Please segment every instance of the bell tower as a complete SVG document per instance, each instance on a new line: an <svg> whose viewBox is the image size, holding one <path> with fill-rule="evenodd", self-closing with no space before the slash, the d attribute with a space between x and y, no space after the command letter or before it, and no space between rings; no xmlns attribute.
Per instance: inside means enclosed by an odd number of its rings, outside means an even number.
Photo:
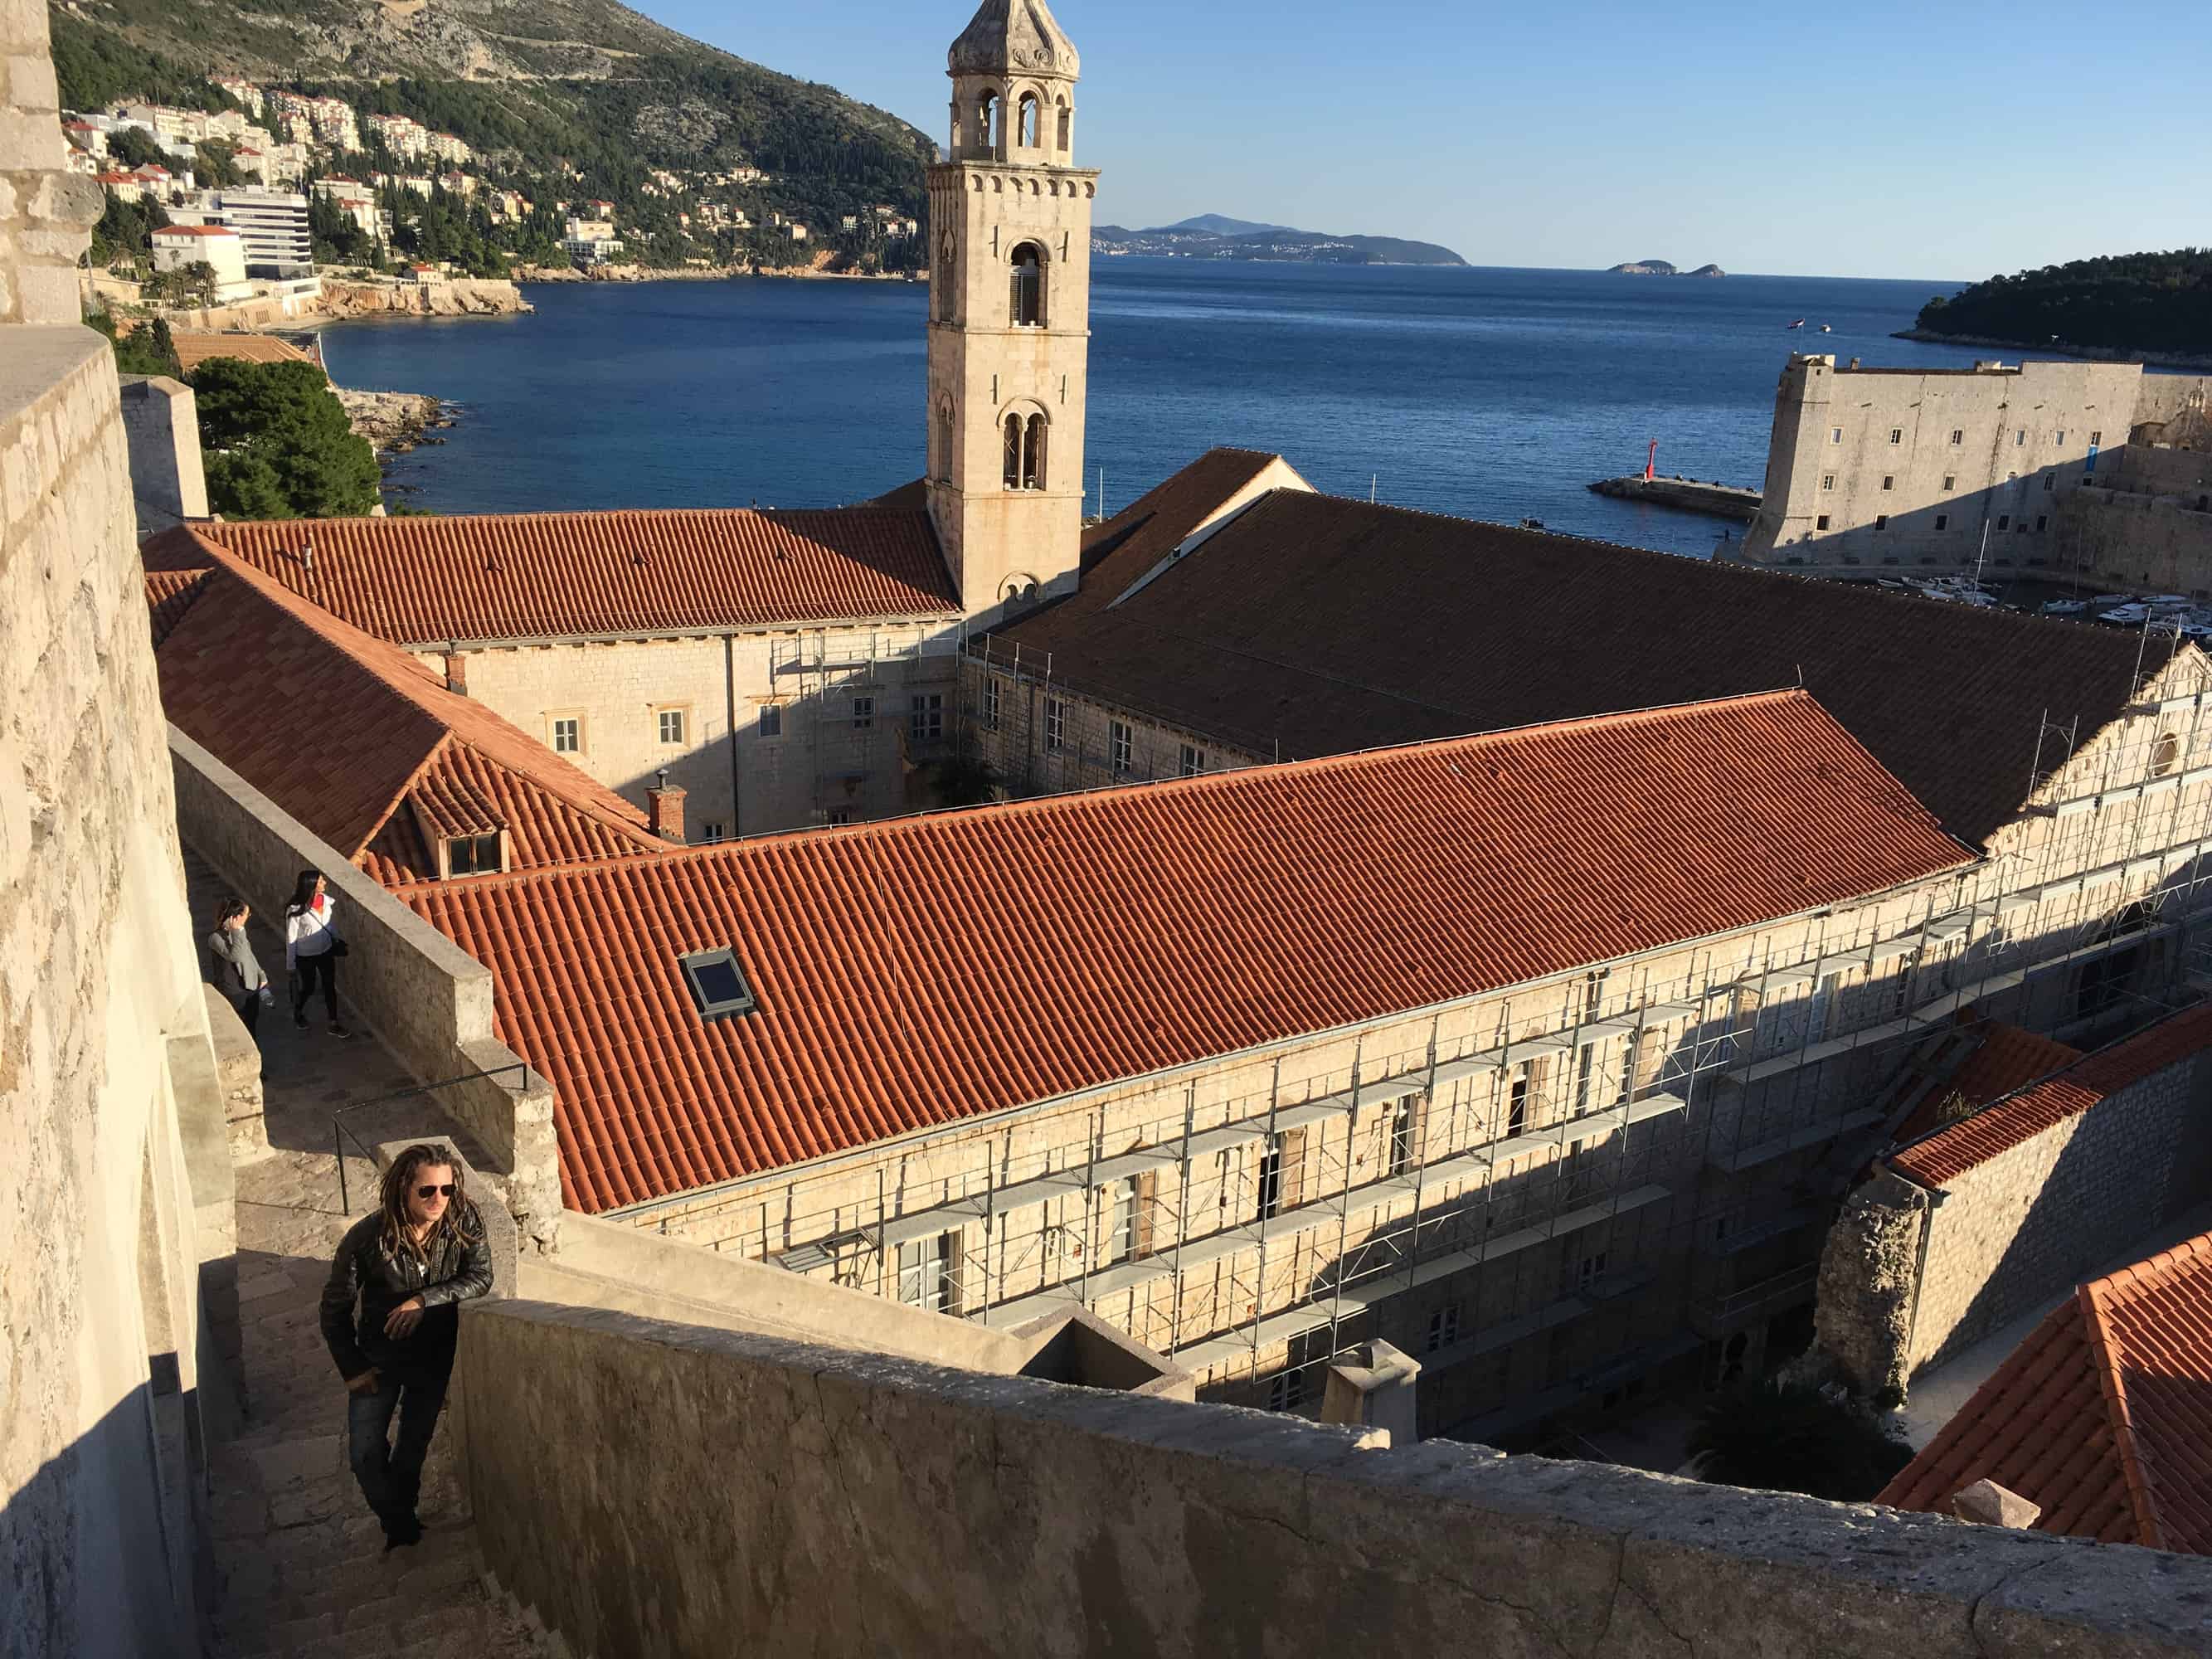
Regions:
<svg viewBox="0 0 2212 1659"><path fill-rule="evenodd" d="M952 89L950 158L928 172L932 251L928 359L927 496L932 518L968 616L994 620L1074 586L1080 556L1091 230L1097 172L1073 166L1073 136L1078 54L1042 0L986 0L948 52Z"/></svg>

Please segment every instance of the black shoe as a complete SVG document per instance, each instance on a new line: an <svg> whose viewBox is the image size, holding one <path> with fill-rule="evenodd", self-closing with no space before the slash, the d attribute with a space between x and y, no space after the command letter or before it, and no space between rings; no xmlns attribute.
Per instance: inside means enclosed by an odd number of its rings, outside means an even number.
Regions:
<svg viewBox="0 0 2212 1659"><path fill-rule="evenodd" d="M330 1035L339 1039L349 1038L352 1034L348 1027L340 1023L333 1022L329 1028Z"/></svg>
<svg viewBox="0 0 2212 1659"><path fill-rule="evenodd" d="M296 1029L303 1030L308 1029L309 1022L304 1014L295 1014L293 1022Z"/></svg>
<svg viewBox="0 0 2212 1659"><path fill-rule="evenodd" d="M387 1553L397 1548L410 1547L418 1544L422 1540L423 1529L419 1520L410 1514L401 1522L386 1527L386 1541L384 1551Z"/></svg>

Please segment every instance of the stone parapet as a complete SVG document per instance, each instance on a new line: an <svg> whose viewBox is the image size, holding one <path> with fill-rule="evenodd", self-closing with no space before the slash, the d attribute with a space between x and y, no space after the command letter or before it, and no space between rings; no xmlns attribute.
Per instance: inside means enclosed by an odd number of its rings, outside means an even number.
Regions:
<svg viewBox="0 0 2212 1659"><path fill-rule="evenodd" d="M270 1149L265 1127L261 1051L228 1000L216 987L203 987L229 1157L234 1163L248 1162L268 1154Z"/></svg>

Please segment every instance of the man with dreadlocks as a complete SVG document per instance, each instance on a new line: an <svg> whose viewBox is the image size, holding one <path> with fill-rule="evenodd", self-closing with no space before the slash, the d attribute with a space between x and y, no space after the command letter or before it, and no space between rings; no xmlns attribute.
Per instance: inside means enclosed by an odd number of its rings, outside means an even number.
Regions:
<svg viewBox="0 0 2212 1659"><path fill-rule="evenodd" d="M380 1210L352 1225L339 1245L320 1303L320 1328L349 1392L349 1461L367 1502L383 1526L387 1550L419 1542L423 1532L416 1511L422 1473L446 1394L457 1346L459 1302L486 1295L494 1273L482 1218L465 1194L459 1167L445 1149L419 1143L404 1150L384 1174ZM395 1413L399 1422L396 1443L388 1438Z"/></svg>

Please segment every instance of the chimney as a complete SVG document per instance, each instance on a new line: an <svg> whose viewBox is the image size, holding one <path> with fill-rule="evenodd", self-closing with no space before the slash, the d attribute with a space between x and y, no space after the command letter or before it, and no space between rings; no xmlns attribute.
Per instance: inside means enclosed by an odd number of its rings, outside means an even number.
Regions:
<svg viewBox="0 0 2212 1659"><path fill-rule="evenodd" d="M669 785L667 769L658 770L656 785L647 790L649 827L655 835L678 844L684 844L684 804L686 792L683 788Z"/></svg>
<svg viewBox="0 0 2212 1659"><path fill-rule="evenodd" d="M446 688L451 692L464 696L468 695L467 676L465 654L456 650L448 650L443 656Z"/></svg>

